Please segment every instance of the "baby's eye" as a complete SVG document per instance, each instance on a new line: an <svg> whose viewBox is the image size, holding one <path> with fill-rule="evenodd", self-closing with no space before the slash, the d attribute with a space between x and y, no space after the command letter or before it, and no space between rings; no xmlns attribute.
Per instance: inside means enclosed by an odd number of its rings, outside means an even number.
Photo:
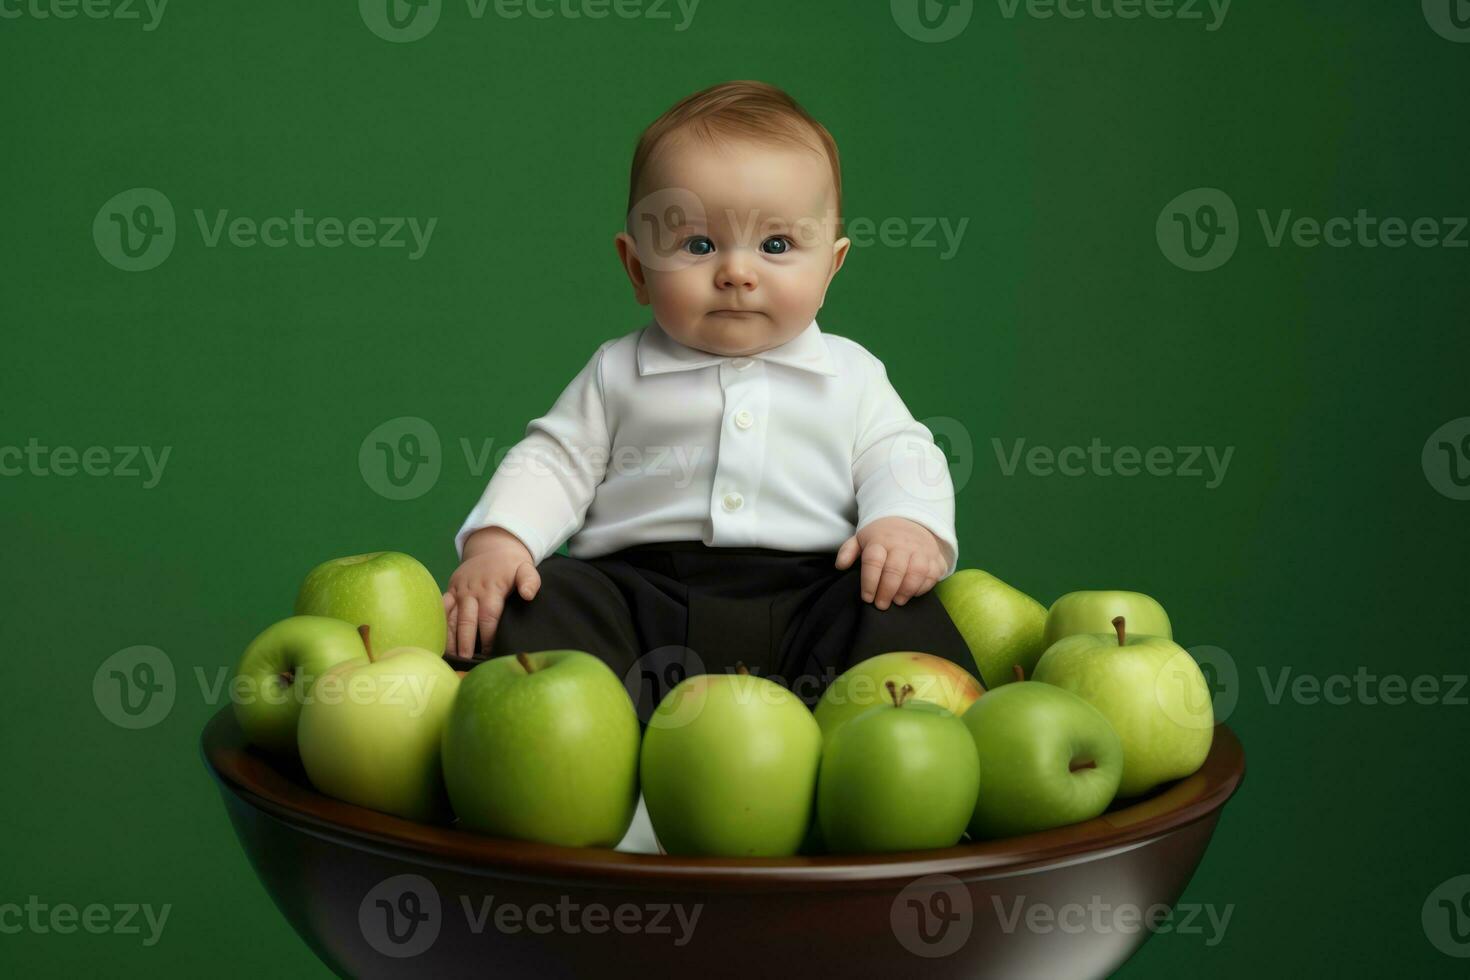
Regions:
<svg viewBox="0 0 1470 980"><path fill-rule="evenodd" d="M794 243L786 236L776 235L765 240L762 244L762 250L769 254L784 254L794 247Z"/></svg>
<svg viewBox="0 0 1470 980"><path fill-rule="evenodd" d="M706 255L711 253L714 249L713 242L708 238L704 236L695 236L686 240L684 244L685 249L696 255Z"/></svg>

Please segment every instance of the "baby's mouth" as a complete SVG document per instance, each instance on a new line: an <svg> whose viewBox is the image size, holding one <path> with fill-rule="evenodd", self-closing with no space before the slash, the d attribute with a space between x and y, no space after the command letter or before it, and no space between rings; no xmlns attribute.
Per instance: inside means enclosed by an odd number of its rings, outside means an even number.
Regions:
<svg viewBox="0 0 1470 980"><path fill-rule="evenodd" d="M757 311L747 310L722 309L711 311L710 315L714 316L740 318L749 317L760 315Z"/></svg>

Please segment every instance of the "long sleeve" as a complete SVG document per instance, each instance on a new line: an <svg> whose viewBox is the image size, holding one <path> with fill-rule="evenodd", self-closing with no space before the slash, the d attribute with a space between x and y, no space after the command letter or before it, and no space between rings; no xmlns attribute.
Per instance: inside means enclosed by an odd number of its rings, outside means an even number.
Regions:
<svg viewBox="0 0 1470 980"><path fill-rule="evenodd" d="M860 414L853 456L853 477L858 506L858 529L883 517L902 517L921 524L938 537L947 565L945 576L953 573L957 568L958 545L954 524L954 493L946 456L934 441L930 429L915 420L888 379L882 361L869 356L870 374L860 402Z"/></svg>
<svg viewBox="0 0 1470 980"><path fill-rule="evenodd" d="M613 341L605 342L576 377L566 386L548 413L528 423L524 438L508 451L455 538L455 549L462 559L465 539L478 530L491 526L503 527L524 543L538 565L581 527L598 485L603 481L608 463L610 438L606 423L601 365L604 351Z"/></svg>

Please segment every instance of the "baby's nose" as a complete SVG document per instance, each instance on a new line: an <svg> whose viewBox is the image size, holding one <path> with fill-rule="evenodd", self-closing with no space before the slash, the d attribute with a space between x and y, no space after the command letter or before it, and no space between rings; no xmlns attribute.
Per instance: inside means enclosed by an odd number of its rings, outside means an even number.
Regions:
<svg viewBox="0 0 1470 980"><path fill-rule="evenodd" d="M721 288L740 288L748 289L756 287L757 279L753 264L746 259L739 255L738 251L728 257L721 265L717 273L717 285Z"/></svg>

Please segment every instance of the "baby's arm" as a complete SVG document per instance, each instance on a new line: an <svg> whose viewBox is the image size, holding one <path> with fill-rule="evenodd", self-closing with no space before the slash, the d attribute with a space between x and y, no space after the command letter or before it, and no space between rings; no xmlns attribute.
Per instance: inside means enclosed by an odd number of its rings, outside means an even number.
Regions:
<svg viewBox="0 0 1470 980"><path fill-rule="evenodd" d="M954 527L954 494L946 456L935 444L928 428L915 420L888 379L882 361L869 356L870 375L864 387L854 453L853 474L858 506L856 532L838 549L837 568L846 568L860 555L862 560L861 591L864 599L883 609L892 601L902 605L911 597L923 594L956 569L958 548Z"/></svg>
<svg viewBox="0 0 1470 980"><path fill-rule="evenodd" d="M462 561L444 598L449 631L448 651L470 656L477 626L483 650L488 651L508 591L519 585L522 597L530 600L540 583L534 568L579 528L605 474L610 450L610 438L605 419L601 367L603 351L615 341L606 341L556 400L549 413L528 423L525 437L508 452L454 540Z"/></svg>

